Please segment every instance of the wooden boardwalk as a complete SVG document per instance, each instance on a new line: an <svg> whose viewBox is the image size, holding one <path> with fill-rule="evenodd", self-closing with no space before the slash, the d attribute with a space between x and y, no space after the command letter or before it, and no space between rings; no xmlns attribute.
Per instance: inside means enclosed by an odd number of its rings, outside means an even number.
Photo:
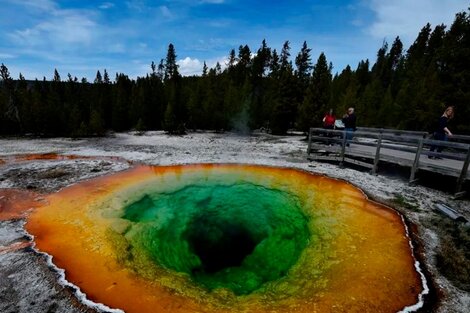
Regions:
<svg viewBox="0 0 470 313"><path fill-rule="evenodd" d="M465 181L470 180L469 164L470 160L470 136L453 136L451 141L438 141L427 139L427 133L421 132L386 129L360 128L353 134L353 140L347 140L345 131L311 128L309 134L309 141L307 152L311 160L320 161L337 161L342 166L348 163L365 167L370 169L373 174L377 173L381 164L386 163L396 164L410 169L409 183L416 183L419 171L428 171L456 178L455 197L463 196L462 188ZM430 145L440 146L444 149L442 153L430 152Z"/></svg>

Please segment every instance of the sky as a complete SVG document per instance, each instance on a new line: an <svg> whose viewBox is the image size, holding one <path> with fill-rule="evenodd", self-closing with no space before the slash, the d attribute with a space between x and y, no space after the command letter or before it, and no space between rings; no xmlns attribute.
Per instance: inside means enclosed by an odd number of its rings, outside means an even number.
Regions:
<svg viewBox="0 0 470 313"><path fill-rule="evenodd" d="M13 78L18 78L20 72L27 79L52 79L56 68L64 80L68 73L79 78L85 77L92 82L98 70L107 70L112 79L116 73L124 73L133 78L144 76L151 71L150 66L152 61L158 64L165 57L170 42L175 46L180 73L184 75L201 75L204 60L210 68L219 62L223 67L232 48L237 52L240 45L248 45L252 52L256 52L264 38L269 47L280 51L285 40L290 41L291 55L294 59L305 40L310 48L314 64L321 52L325 53L327 60L333 64L333 73L340 72L349 64L355 70L359 61L367 59L374 63L377 51L386 40L390 45L398 35L407 49L412 44L421 28L429 22L433 27L440 24L451 25L457 12L468 11L470 0L292 0L288 1L278 0L265 1L249 0L165 0L161 1L139 0L118 1L112 0L97 1L67 0L0 0L0 62L7 66Z"/></svg>

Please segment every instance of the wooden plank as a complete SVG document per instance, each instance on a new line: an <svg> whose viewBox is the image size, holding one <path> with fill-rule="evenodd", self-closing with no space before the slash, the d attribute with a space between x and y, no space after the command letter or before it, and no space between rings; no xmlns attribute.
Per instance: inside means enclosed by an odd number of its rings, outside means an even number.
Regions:
<svg viewBox="0 0 470 313"><path fill-rule="evenodd" d="M470 136L466 135L459 135L453 134L453 135L448 137L448 140L451 141L458 141L466 143L470 143Z"/></svg>
<svg viewBox="0 0 470 313"><path fill-rule="evenodd" d="M317 161L339 161L341 160L339 156L332 155L328 156L320 155L316 155L310 159Z"/></svg>
<svg viewBox="0 0 470 313"><path fill-rule="evenodd" d="M462 192L455 193L453 197L455 199L459 199L463 197L466 193L465 191L460 191Z"/></svg>
<svg viewBox="0 0 470 313"><path fill-rule="evenodd" d="M425 138L424 143L428 145L433 145L446 148L453 148L463 150L465 150L465 151L469 148L470 144L452 142L446 141L436 140L430 139L426 139Z"/></svg>
<svg viewBox="0 0 470 313"><path fill-rule="evenodd" d="M422 154L427 155L439 156L443 158L445 158L462 161L465 160L466 155L463 153L456 153L448 151L444 151L439 153L435 152L431 152L427 150L426 149L425 151L423 146ZM419 142L417 142L417 144L413 146L402 146L385 143L382 143L382 148L383 148L400 151L407 152L415 153ZM356 145L360 145L376 147L377 144L373 143L357 142L355 142Z"/></svg>
<svg viewBox="0 0 470 313"><path fill-rule="evenodd" d="M340 166L343 166L345 157L345 151L347 138L345 129L342 134L343 135L342 142L340 157L341 156Z"/></svg>
<svg viewBox="0 0 470 313"><path fill-rule="evenodd" d="M312 135L312 128L310 128L309 131L309 137L308 142L307 153L309 156L311 147Z"/></svg>
<svg viewBox="0 0 470 313"><path fill-rule="evenodd" d="M457 180L456 189L455 193L457 194L461 192L463 183L465 180L467 176L469 164L470 162L470 147L467 153L466 159L462 168L462 170Z"/></svg>
<svg viewBox="0 0 470 313"><path fill-rule="evenodd" d="M386 133L392 133L401 135L403 134L408 135L412 135L421 137L425 136L429 133L428 132L422 131L399 130L395 129L379 128L359 127L357 129L371 132Z"/></svg>
<svg viewBox="0 0 470 313"><path fill-rule="evenodd" d="M311 141L324 142L332 142L330 141L339 142L337 143L342 142L342 139L340 139L335 137L317 136L312 135L311 137Z"/></svg>
<svg viewBox="0 0 470 313"><path fill-rule="evenodd" d="M325 155L316 155L312 157L307 158L311 161L336 161L341 162L342 158L337 155L323 156ZM345 157L343 161L344 162L353 164L372 169L373 165L369 163L354 159Z"/></svg>
<svg viewBox="0 0 470 313"><path fill-rule="evenodd" d="M383 140L388 140L397 143L405 143L414 144L417 146L418 143L420 139L423 139L421 137L407 136L399 136L383 134L382 136Z"/></svg>
<svg viewBox="0 0 470 313"><path fill-rule="evenodd" d="M340 136L343 132L343 130L335 130L320 128L311 128L311 131L315 133L322 133L327 134L325 133L337 134L335 135Z"/></svg>
<svg viewBox="0 0 470 313"><path fill-rule="evenodd" d="M381 146L384 148L409 152L413 152L414 153L419 142L419 141L416 142L411 144L407 143L401 143L403 142L397 143L396 142L384 141L382 137ZM351 142L355 144L356 145L361 145L365 146L376 147L379 141L375 142L371 142L356 140L355 140Z"/></svg>
<svg viewBox="0 0 470 313"><path fill-rule="evenodd" d="M444 151L446 152L438 152L424 151L423 150L422 155L433 156L437 156L440 158L444 159L448 159L460 161L465 161L466 157L466 155L462 153L455 153Z"/></svg>
<svg viewBox="0 0 470 313"><path fill-rule="evenodd" d="M450 168L446 168L434 165L428 164L422 164L420 163L419 169L425 171L431 172L439 174L446 176L455 177L457 178L459 175L459 171L457 171L454 169Z"/></svg>
<svg viewBox="0 0 470 313"><path fill-rule="evenodd" d="M367 168L371 169L373 168L373 164L372 164L358 160L349 158L344 158L343 162L351 163L357 165Z"/></svg>
<svg viewBox="0 0 470 313"><path fill-rule="evenodd" d="M421 153L423 146L423 139L421 139L419 143L418 147L416 151L415 157L411 170L409 181L410 184L415 182L415 174L419 167L419 162Z"/></svg>
<svg viewBox="0 0 470 313"><path fill-rule="evenodd" d="M332 153L335 154L340 154L340 148L338 147L330 146L318 145L312 144L311 153L309 154L317 154L315 155Z"/></svg>
<svg viewBox="0 0 470 313"><path fill-rule="evenodd" d="M383 144L383 148L388 149L400 151L405 152L409 152L415 154L419 145L419 141L414 144L415 145L404 146L389 144L385 143Z"/></svg>
<svg viewBox="0 0 470 313"><path fill-rule="evenodd" d="M372 170L372 174L376 174L378 169L378 165L380 158L380 152L382 140L382 136L380 136L378 140L377 145L375 157Z"/></svg>

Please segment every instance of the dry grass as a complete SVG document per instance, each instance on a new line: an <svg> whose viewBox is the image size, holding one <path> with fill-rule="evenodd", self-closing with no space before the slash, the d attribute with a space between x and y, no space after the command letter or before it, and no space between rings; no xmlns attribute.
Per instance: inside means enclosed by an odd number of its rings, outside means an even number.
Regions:
<svg viewBox="0 0 470 313"><path fill-rule="evenodd" d="M419 208L418 201L414 198L412 197L406 198L402 195L397 193L395 193L390 205L401 211L406 215L406 212L409 211L419 212L422 210Z"/></svg>
<svg viewBox="0 0 470 313"><path fill-rule="evenodd" d="M436 256L436 262L439 272L452 282L457 287L463 290L470 292L470 225L455 221L445 217L436 216L431 219L432 225L439 235L440 241Z"/></svg>

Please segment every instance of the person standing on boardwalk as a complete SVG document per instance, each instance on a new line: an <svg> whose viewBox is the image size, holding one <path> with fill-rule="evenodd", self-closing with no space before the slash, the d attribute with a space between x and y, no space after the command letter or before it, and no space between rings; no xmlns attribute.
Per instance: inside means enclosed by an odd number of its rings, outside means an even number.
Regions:
<svg viewBox="0 0 470 313"><path fill-rule="evenodd" d="M323 128L327 130L333 130L335 125L336 118L334 114L333 113L333 109L330 109L325 115L322 121L323 121ZM333 137L333 135L331 132L327 132L326 135L329 138ZM331 145L329 140L327 140L326 143L327 145Z"/></svg>
<svg viewBox="0 0 470 313"><path fill-rule="evenodd" d="M437 127L434 133L433 134L433 139L436 140L445 141L447 140L447 136L452 136L452 132L448 129L447 125L450 119L454 118L454 107L449 105L439 119L438 122ZM432 145L430 149L431 152L438 151L436 152L440 153L444 147L436 145ZM441 157L430 155L427 157L432 158L439 158Z"/></svg>
<svg viewBox="0 0 470 313"><path fill-rule="evenodd" d="M342 120L345 126L346 136L347 141L351 140L353 136L353 133L356 129L356 116L354 112L354 108L350 107L349 109L348 107L347 113L343 116ZM346 144L349 146L349 143Z"/></svg>
<svg viewBox="0 0 470 313"><path fill-rule="evenodd" d="M334 114L333 113L333 109L330 109L325 115L323 119L323 128L326 129L334 129L334 126L336 118Z"/></svg>

